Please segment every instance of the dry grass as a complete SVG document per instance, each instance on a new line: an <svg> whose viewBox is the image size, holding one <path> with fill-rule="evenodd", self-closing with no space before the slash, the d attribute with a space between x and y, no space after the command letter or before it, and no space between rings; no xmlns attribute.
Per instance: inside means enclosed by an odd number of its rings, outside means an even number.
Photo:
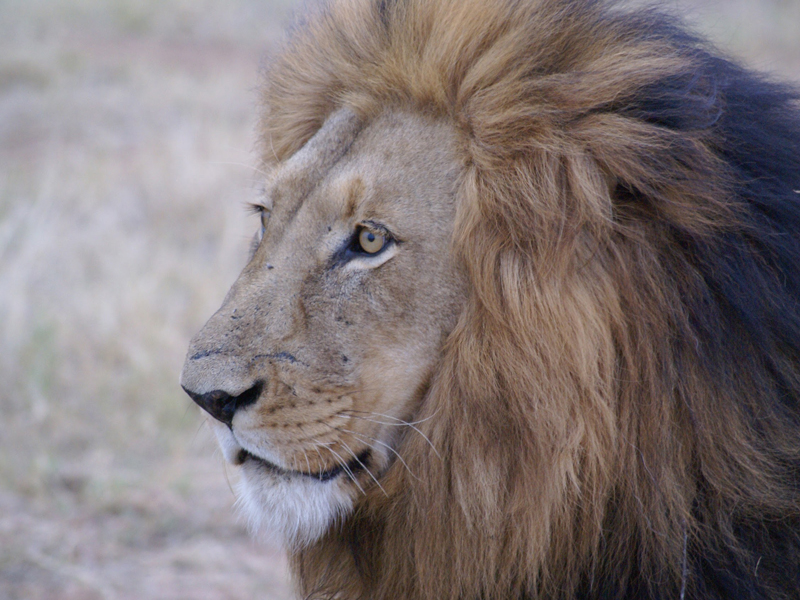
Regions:
<svg viewBox="0 0 800 600"><path fill-rule="evenodd" d="M230 512L233 500L222 465L200 415L178 389L177 379L188 339L214 310L243 263L253 222L240 207L256 193L251 149L258 61L277 36L291 0L6 0L0 3L0 380L4 425L0 439L0 598L288 598L284 558L272 547L252 543ZM800 4L795 0L686 0L692 22L750 64L800 81Z"/></svg>

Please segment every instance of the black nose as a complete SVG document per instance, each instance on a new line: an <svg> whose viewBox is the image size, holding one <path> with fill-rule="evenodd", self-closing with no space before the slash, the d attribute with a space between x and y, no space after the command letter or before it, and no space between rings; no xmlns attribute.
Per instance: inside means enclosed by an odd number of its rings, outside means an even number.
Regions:
<svg viewBox="0 0 800 600"><path fill-rule="evenodd" d="M233 396L222 390L216 390L202 394L198 394L182 386L185 392L203 409L216 419L230 427L235 413L238 409L243 408L256 402L261 393L263 386L263 381L258 381L251 388L242 393L237 396Z"/></svg>

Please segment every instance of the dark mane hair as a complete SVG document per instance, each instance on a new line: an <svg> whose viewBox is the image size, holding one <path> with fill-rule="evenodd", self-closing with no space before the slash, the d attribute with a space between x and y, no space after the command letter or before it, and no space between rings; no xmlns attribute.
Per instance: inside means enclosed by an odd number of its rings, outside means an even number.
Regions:
<svg viewBox="0 0 800 600"><path fill-rule="evenodd" d="M652 10L625 11L601 0L333 0L307 16L268 69L260 126L265 164L285 160L306 142L335 108L348 105L366 120L386 110L417 111L451 122L460 135L464 169L453 248L467 270L472 292L419 412L420 428L442 456L437 457L423 437L409 434L398 448L410 470L395 463L384 477L384 490L365 496L340 528L291 558L301 591L309 598L413 599L704 598L750 599L800 598L800 111L798 90L753 73L718 55L674 19Z"/></svg>

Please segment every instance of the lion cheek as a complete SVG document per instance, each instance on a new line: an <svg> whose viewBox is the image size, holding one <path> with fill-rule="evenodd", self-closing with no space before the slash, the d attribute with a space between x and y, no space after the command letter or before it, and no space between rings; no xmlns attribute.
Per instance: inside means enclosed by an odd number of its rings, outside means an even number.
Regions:
<svg viewBox="0 0 800 600"><path fill-rule="evenodd" d="M246 520L249 529L254 536L278 542L290 551L297 551L312 544L321 538L329 528L342 521L353 509L352 491L341 478L331 481L319 482L309 478L267 473L257 467L245 465L242 470L242 476L237 485L237 509Z"/></svg>

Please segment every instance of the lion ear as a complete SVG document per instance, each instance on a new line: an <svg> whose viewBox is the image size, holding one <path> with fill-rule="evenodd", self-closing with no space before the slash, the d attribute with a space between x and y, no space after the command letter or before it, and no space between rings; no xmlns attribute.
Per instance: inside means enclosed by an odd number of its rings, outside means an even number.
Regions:
<svg viewBox="0 0 800 600"><path fill-rule="evenodd" d="M599 170L611 199L614 221L628 224L645 219L661 219L682 231L699 235L712 232L722 223L732 223L735 219L735 212L729 201L730 178L724 163L714 151L709 134L691 135L634 117L617 113L598 113L586 117L571 130L577 145L585 149Z"/></svg>

